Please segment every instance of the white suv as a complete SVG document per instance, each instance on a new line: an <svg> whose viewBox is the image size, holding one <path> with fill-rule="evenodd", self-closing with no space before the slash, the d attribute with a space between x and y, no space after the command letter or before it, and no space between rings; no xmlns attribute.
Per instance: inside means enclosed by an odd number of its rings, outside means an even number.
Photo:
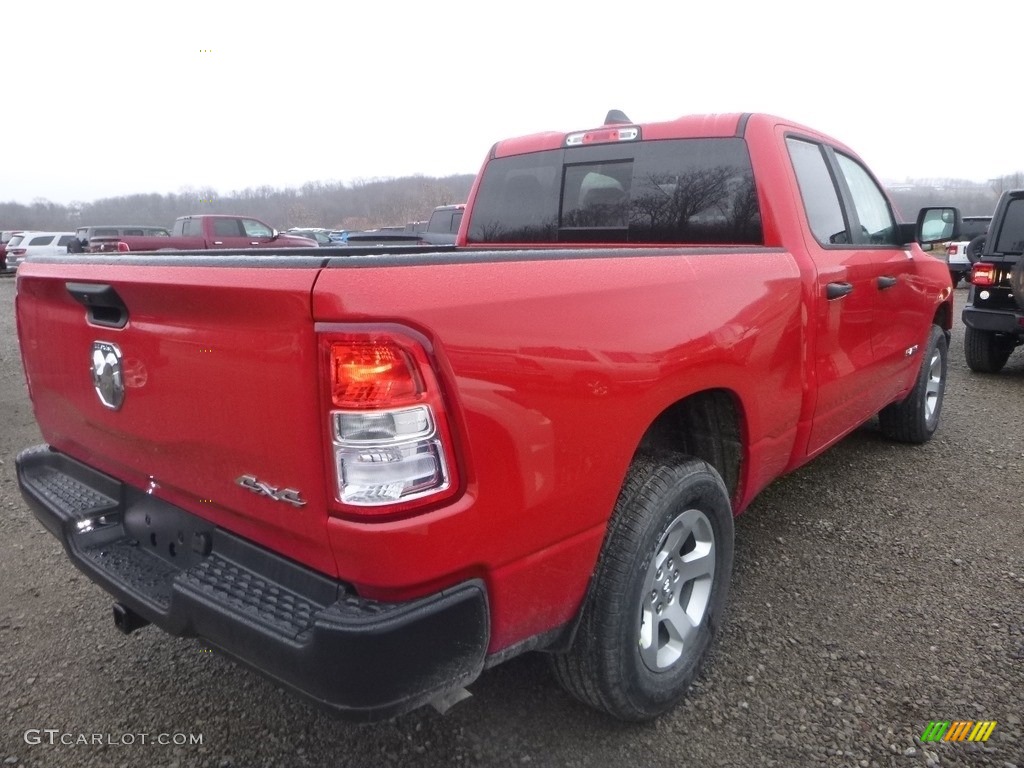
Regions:
<svg viewBox="0 0 1024 768"><path fill-rule="evenodd" d="M16 269L28 255L43 254L62 254L67 253L67 247L74 237L74 232L23 232L13 236L7 243L7 265L9 269Z"/></svg>
<svg viewBox="0 0 1024 768"><path fill-rule="evenodd" d="M992 216L964 216L962 220L961 235L962 239L948 244L946 249L948 266L953 286L956 287L960 280L967 277L970 272L973 262L967 249L970 245L975 252L974 257L975 261L980 253L980 246L987 232Z"/></svg>

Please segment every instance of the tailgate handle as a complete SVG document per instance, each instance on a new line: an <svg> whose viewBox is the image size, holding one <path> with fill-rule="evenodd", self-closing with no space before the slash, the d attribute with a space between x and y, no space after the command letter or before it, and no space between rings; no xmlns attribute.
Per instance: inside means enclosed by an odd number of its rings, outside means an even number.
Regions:
<svg viewBox="0 0 1024 768"><path fill-rule="evenodd" d="M128 309L113 287L105 284L66 282L65 286L72 298L86 308L88 321L92 324L112 328L123 328L128 322Z"/></svg>

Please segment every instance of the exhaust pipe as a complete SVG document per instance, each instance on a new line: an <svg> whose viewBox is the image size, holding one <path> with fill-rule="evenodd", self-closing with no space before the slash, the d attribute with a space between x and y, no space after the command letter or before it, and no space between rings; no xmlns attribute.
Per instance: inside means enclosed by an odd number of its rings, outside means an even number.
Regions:
<svg viewBox="0 0 1024 768"><path fill-rule="evenodd" d="M126 635L131 633L148 625L151 622L120 603L114 603L113 608L113 616L115 625L119 631Z"/></svg>

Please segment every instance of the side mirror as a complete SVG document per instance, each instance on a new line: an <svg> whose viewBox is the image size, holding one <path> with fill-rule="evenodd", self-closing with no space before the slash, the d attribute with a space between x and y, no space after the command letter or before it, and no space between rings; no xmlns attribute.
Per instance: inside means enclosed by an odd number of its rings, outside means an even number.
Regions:
<svg viewBox="0 0 1024 768"><path fill-rule="evenodd" d="M918 216L915 233L915 240L922 245L931 244L955 239L960 235L961 227L961 216L958 208L952 207L927 207L921 209Z"/></svg>
<svg viewBox="0 0 1024 768"><path fill-rule="evenodd" d="M278 238L279 238L280 234L276 228L271 229L271 235L270 240L274 240Z"/></svg>

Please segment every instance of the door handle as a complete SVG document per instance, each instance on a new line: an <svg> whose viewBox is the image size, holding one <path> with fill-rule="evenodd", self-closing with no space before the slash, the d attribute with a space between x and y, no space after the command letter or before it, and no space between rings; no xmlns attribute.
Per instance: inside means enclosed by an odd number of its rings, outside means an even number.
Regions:
<svg viewBox="0 0 1024 768"><path fill-rule="evenodd" d="M844 282L836 282L827 284L826 291L827 300L833 300L843 297L852 292L854 287L853 284Z"/></svg>
<svg viewBox="0 0 1024 768"><path fill-rule="evenodd" d="M223 245L223 241L213 241L213 244L216 245Z"/></svg>
<svg viewBox="0 0 1024 768"><path fill-rule="evenodd" d="M892 287L897 284L897 277L889 276L881 276L877 278L877 287L882 290Z"/></svg>
<svg viewBox="0 0 1024 768"><path fill-rule="evenodd" d="M252 241L251 240L250 245L256 246L261 244L260 241Z"/></svg>

